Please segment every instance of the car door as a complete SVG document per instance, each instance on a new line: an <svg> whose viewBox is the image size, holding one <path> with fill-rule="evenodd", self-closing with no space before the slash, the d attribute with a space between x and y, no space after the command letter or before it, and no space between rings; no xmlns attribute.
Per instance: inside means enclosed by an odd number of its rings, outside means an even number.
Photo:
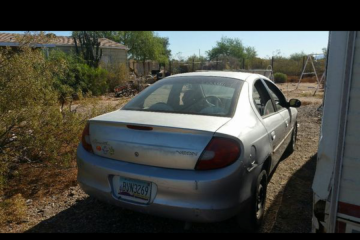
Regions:
<svg viewBox="0 0 360 240"><path fill-rule="evenodd" d="M279 149L278 149L281 154L285 151L288 145L291 140L291 134L295 123L292 118L291 109L286 107L287 101L285 97L280 90L276 85L269 81L264 79L264 81L272 98L275 103L276 109L276 111L280 113L283 118L284 122L285 130L285 136L283 137L283 141L279 147Z"/></svg>
<svg viewBox="0 0 360 240"><path fill-rule="evenodd" d="M252 94L253 101L258 113L260 118L268 133L269 139L271 143L272 147L272 158L271 171L279 160L282 154L278 151L283 139L285 135L285 130L284 119L280 112L276 111L276 107L272 98L271 97L265 84L262 79L258 79L258 80L254 82Z"/></svg>

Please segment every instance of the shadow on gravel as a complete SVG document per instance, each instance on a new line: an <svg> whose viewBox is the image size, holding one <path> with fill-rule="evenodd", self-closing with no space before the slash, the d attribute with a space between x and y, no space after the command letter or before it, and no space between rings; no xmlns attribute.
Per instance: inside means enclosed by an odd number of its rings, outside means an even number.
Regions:
<svg viewBox="0 0 360 240"><path fill-rule="evenodd" d="M312 214L312 205L313 199L312 184L315 173L317 154L314 154L301 168L294 173L286 184L283 191L278 194L271 205L266 211L265 220L265 225L269 225L261 231L270 232L289 232L306 233L311 232ZM283 156L282 161L285 161L288 156Z"/></svg>
<svg viewBox="0 0 360 240"><path fill-rule="evenodd" d="M101 202L91 197L89 197L83 200L79 200L75 205L40 223L26 232L125 232L172 232L176 233L185 232L241 232L237 225L235 220L231 219L224 222L207 224L192 224L190 230L184 230L184 222L175 220L152 216L123 209ZM265 217L265 225L271 225L271 227L265 227L265 232L310 232L311 229L312 195L311 185L315 171L316 159L315 154L305 165L294 174L285 186L283 194L278 194L272 205L267 209Z"/></svg>
<svg viewBox="0 0 360 240"><path fill-rule="evenodd" d="M234 220L229 220L221 223L203 224L193 224L190 230L184 230L185 222L176 220L163 218L140 213L134 212L107 204L99 201L91 197L79 201L70 208L59 213L55 216L41 222L37 225L25 232L32 233L40 232L44 233L55 232L113 232L117 233L126 232L135 232L139 233L152 232L172 232L176 233L187 232L240 232Z"/></svg>

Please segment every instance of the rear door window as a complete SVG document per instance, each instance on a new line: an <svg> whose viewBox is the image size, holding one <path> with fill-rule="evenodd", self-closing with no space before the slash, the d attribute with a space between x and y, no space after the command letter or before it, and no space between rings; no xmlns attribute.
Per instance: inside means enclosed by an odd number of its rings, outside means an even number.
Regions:
<svg viewBox="0 0 360 240"><path fill-rule="evenodd" d="M271 95L275 102L276 106L276 111L278 111L284 108L286 103L286 99L285 97L279 89L272 83L266 80L264 80L269 90L270 95Z"/></svg>
<svg viewBox="0 0 360 240"><path fill-rule="evenodd" d="M257 80L254 85L253 88L253 94L252 92L254 104L255 105L260 116L264 117L271 114L275 112L275 110L270 96L266 88L263 84L261 80Z"/></svg>

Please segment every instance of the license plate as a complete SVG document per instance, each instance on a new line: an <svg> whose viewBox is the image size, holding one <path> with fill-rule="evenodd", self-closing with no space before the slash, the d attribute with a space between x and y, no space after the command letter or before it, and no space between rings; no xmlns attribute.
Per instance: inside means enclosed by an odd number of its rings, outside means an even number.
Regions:
<svg viewBox="0 0 360 240"><path fill-rule="evenodd" d="M119 184L117 189L117 194L121 200L122 199L138 202L141 203L147 203L150 201L152 185L150 182L120 177L119 180Z"/></svg>

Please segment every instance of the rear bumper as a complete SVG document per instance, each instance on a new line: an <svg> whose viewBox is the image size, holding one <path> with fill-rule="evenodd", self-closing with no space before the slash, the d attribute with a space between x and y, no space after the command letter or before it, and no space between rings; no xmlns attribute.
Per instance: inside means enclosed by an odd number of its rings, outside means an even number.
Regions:
<svg viewBox="0 0 360 240"><path fill-rule="evenodd" d="M144 213L187 221L194 222L213 222L222 221L231 218L239 212L250 194L246 194L245 187L241 183L242 173L239 169L243 169L240 162L238 162L224 169L212 171L198 171L167 169L136 164L113 160L105 158L86 152L80 144L77 151L78 171L78 181L81 187L86 193L108 203L128 209ZM152 182L156 186L156 190L153 194L151 201L148 205L133 203L117 199L113 193L112 180L112 176L118 176Z"/></svg>

